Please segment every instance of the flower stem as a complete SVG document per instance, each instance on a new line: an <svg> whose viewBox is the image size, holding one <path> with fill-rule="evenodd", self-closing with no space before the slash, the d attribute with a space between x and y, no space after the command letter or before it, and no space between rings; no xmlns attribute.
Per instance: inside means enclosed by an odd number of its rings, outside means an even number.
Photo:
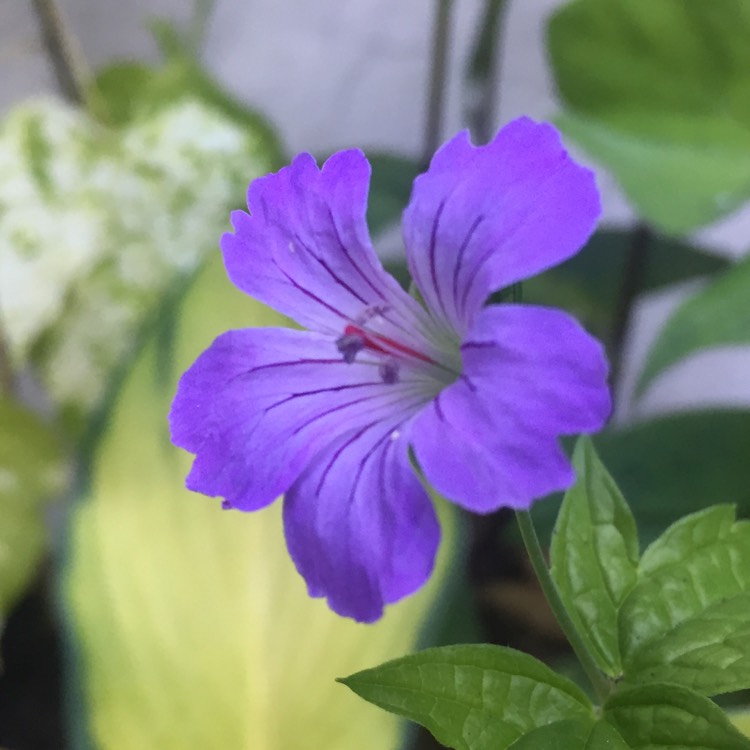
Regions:
<svg viewBox="0 0 750 750"><path fill-rule="evenodd" d="M44 45L46 50L61 93L70 101L77 104L86 103L88 86L91 79L91 74L76 39L67 29L57 0L32 0L32 5L39 23Z"/></svg>
<svg viewBox="0 0 750 750"><path fill-rule="evenodd" d="M653 234L651 229L646 223L640 222L633 229L628 250L616 306L611 336L611 361L610 384L615 391L621 377L623 348L628 327L630 323L632 308L636 298L641 289L647 270L649 252L652 244Z"/></svg>
<svg viewBox="0 0 750 750"><path fill-rule="evenodd" d="M530 513L526 511L516 511L516 518L530 561L546 599L556 619L589 679L599 700L603 702L611 691L611 685L606 676L602 673L565 607L556 585L552 578L543 553Z"/></svg>
<svg viewBox="0 0 750 750"><path fill-rule="evenodd" d="M442 134L442 124L444 109L446 81L453 0L436 0L437 6L433 31L432 49L430 60L430 74L427 110L422 160L426 167L440 144Z"/></svg>
<svg viewBox="0 0 750 750"><path fill-rule="evenodd" d="M509 0L485 0L485 9L480 19L480 23L470 58L466 78L466 117L477 143L486 143L490 141L496 128L496 119L499 102L499 85L503 29Z"/></svg>

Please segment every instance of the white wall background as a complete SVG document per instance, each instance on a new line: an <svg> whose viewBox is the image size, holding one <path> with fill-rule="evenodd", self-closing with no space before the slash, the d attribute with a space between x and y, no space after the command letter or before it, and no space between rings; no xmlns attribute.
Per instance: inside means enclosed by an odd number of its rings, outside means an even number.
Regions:
<svg viewBox="0 0 750 750"><path fill-rule="evenodd" d="M320 153L353 145L391 149L409 154L420 153L434 0L217 0L205 37L205 62L227 88L240 98L262 110L276 124L290 152L309 150ZM625 370L622 417L682 407L697 401L715 404L750 402L750 359L745 351L701 356L655 384L636 410L630 408L627 396L640 363L660 323L681 296L669 293L650 297L638 307ZM95 67L116 58L157 59L157 51L146 22L157 15L184 24L192 17L193 0L60 0L65 17L90 64ZM555 112L556 102L543 47L545 17L561 0L514 0L506 25L498 125L523 113L542 119ZM48 65L29 0L0 0L0 113L24 96L55 92L55 82ZM483 4L478 0L456 0L445 130L446 137L463 126L460 85L471 38ZM737 256L750 247L750 211L745 211L699 234L702 242L720 252ZM605 206L604 222L620 224L631 221L631 211L611 180L603 175L600 180Z"/></svg>

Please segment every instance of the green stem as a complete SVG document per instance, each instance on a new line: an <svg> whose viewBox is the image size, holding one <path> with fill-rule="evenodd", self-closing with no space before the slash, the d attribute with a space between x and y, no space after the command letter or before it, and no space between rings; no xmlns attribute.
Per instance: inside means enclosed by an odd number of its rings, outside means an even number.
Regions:
<svg viewBox="0 0 750 750"><path fill-rule="evenodd" d="M598 699L603 702L611 692L611 683L598 667L594 658L576 627L565 606L548 568L544 556L530 513L526 511L516 511L516 518L531 563L549 605L556 619L593 686Z"/></svg>
<svg viewBox="0 0 750 750"><path fill-rule="evenodd" d="M428 100L422 161L426 167L440 144L442 133L442 123L444 111L445 93L450 33L451 29L451 15L453 0L437 0L437 7L433 32Z"/></svg>
<svg viewBox="0 0 750 750"><path fill-rule="evenodd" d="M509 4L508 0L486 0L484 12L480 19L480 26L470 57L465 88L468 96L466 107L466 118L477 143L486 143L490 141L496 128L496 120L499 104L499 86L503 30L504 22Z"/></svg>

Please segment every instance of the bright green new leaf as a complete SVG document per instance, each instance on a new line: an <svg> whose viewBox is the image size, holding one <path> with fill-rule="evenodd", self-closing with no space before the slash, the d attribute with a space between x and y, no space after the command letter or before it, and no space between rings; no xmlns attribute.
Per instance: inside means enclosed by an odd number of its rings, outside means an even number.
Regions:
<svg viewBox="0 0 750 750"><path fill-rule="evenodd" d="M612 171L643 216L670 232L685 232L729 212L750 197L750 96L746 82L750 65L750 6L735 0L687 3L682 0L577 0L562 7L550 20L548 39L551 60L558 88L569 110L558 120L564 131Z"/></svg>
<svg viewBox="0 0 750 750"><path fill-rule="evenodd" d="M621 674L622 670L618 638L618 609L636 582L639 551L636 525L632 515L616 484L599 459L590 440L584 436L578 442L572 459L577 473L577 483L566 493L553 534L550 551L552 575L567 609L603 671L614 677Z"/></svg>
<svg viewBox="0 0 750 750"><path fill-rule="evenodd" d="M61 447L54 432L30 410L6 398L0 398L0 626L8 611L36 571L36 567L45 549L46 531L43 514L45 502L55 493L60 491L65 474Z"/></svg>
<svg viewBox="0 0 750 750"><path fill-rule="evenodd" d="M225 750L379 750L399 745L400 722L361 702L335 682L335 677L409 651L435 600L451 550L451 517L444 518L443 558L431 583L417 595L388 609L384 618L371 627L335 616L321 599L311 599L286 550L282 531L280 503L253 514L221 510L219 502L184 490L184 480L192 458L169 444L166 417L178 376L221 330L251 325L285 325L279 316L233 289L217 256L189 293L174 323L174 335L152 339L126 380L103 431L91 468L88 490L73 519L64 591L77 648L90 732L98 750L184 750L214 748Z"/></svg>
<svg viewBox="0 0 750 750"><path fill-rule="evenodd" d="M525 735L510 746L509 750L628 750L628 746L614 727L606 721L589 719L559 721L539 728Z"/></svg>
<svg viewBox="0 0 750 750"><path fill-rule="evenodd" d="M745 259L681 304L671 315L660 332L653 344L638 382L637 392L642 393L651 381L670 367L690 355L709 348L731 345L750 345L750 259Z"/></svg>
<svg viewBox="0 0 750 750"><path fill-rule="evenodd" d="M363 698L391 712L408 718L427 728L439 742L455 750L504 750L523 735L538 727L563 720L592 718L592 707L586 696L576 685L527 654L503 647L486 645L467 645L428 649L355 674L340 680Z"/></svg>
<svg viewBox="0 0 750 750"><path fill-rule="evenodd" d="M750 521L736 521L732 506L719 505L683 518L670 528L646 550L640 563L638 583L624 603L620 615L621 639L626 680L631 683L666 682L685 685L704 695L712 695L750 688Z"/></svg>
<svg viewBox="0 0 750 750"><path fill-rule="evenodd" d="M750 740L742 735L731 723L724 712L712 701L686 688L668 684L652 684L629 689L621 689L605 705L604 718L616 728L630 748L640 750L750 750Z"/></svg>

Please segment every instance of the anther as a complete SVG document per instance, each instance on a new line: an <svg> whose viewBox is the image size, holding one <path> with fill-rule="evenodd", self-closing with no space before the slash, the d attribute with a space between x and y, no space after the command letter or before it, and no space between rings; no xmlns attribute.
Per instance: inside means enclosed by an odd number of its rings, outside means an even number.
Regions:
<svg viewBox="0 0 750 750"><path fill-rule="evenodd" d="M393 384L398 382L398 363L392 359L383 360L379 365L379 373L381 378L385 384Z"/></svg>
<svg viewBox="0 0 750 750"><path fill-rule="evenodd" d="M356 333L347 333L337 339L336 344L337 349L343 356L344 361L350 365L354 360L356 356L365 346L365 341L364 337Z"/></svg>

